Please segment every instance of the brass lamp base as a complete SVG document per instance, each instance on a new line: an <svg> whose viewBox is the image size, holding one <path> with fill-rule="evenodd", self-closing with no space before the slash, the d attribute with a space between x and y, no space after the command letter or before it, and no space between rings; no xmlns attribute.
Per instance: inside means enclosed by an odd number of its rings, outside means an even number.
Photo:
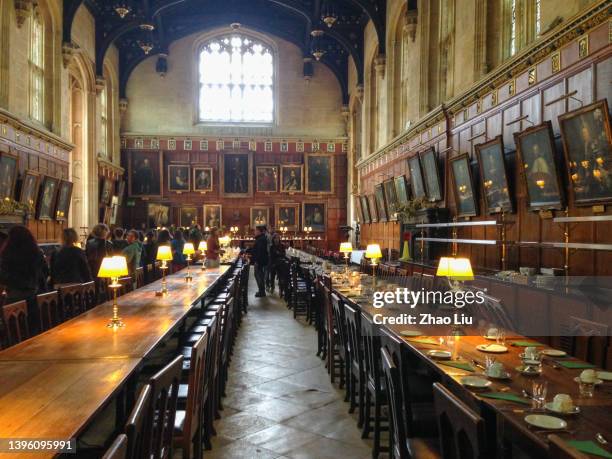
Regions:
<svg viewBox="0 0 612 459"><path fill-rule="evenodd" d="M120 317L114 317L108 322L107 327L110 328L116 329L124 327L125 325L121 319Z"/></svg>
<svg viewBox="0 0 612 459"><path fill-rule="evenodd" d="M107 325L108 328L112 328L114 330L124 327L125 325L121 319L118 315L117 293L117 289L121 287L121 284L118 283L117 279L113 279L113 282L108 286L113 289L113 316Z"/></svg>
<svg viewBox="0 0 612 459"><path fill-rule="evenodd" d="M185 277L185 281L188 283L192 282L193 278L189 272Z"/></svg>

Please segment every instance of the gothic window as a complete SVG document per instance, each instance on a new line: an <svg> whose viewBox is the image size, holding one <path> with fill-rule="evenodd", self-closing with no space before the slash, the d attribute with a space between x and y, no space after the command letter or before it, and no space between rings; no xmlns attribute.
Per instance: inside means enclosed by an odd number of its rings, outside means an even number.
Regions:
<svg viewBox="0 0 612 459"><path fill-rule="evenodd" d="M236 33L231 33L215 37L205 42L200 49L199 60L199 120L203 122L256 123L272 123L274 119L274 56L270 46L249 36Z"/></svg>
<svg viewBox="0 0 612 459"><path fill-rule="evenodd" d="M44 123L44 86L45 80L44 57L44 25L40 16L35 7L31 19L29 65L29 114L31 119L41 123Z"/></svg>

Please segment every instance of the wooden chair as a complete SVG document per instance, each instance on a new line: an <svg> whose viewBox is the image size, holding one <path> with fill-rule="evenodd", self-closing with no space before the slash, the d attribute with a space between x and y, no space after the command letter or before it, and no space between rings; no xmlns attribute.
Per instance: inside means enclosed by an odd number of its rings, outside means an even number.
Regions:
<svg viewBox="0 0 612 459"><path fill-rule="evenodd" d="M205 331L192 347L189 372L187 385L181 384L179 388L179 399L186 397L185 410L177 410L174 426L173 444L181 449L183 458L188 459L193 458L198 459L202 458L202 433L203 395L207 349L208 343L208 335Z"/></svg>
<svg viewBox="0 0 612 459"><path fill-rule="evenodd" d="M373 457L378 457L379 453L388 451L387 447L382 447L381 442L381 432L388 430L388 427L382 424L389 419L383 418L382 411L383 406L387 405L387 394L382 381L380 349L381 351L380 333L377 327L369 316L362 312L360 321L361 325L361 334L363 338L364 348L363 347L365 367L364 370L365 374L364 389L365 394L364 413L364 418L362 434L362 438L367 438L373 426L374 434L374 442L372 452ZM374 416L372 417L371 410L372 400L374 405Z"/></svg>
<svg viewBox="0 0 612 459"><path fill-rule="evenodd" d="M5 332L7 337L6 339L9 346L14 345L30 337L30 333L28 319L28 309L26 301L19 301L11 304L7 304L2 307L2 314L4 323L6 330Z"/></svg>
<svg viewBox="0 0 612 459"><path fill-rule="evenodd" d="M61 306L62 316L62 320L67 320L83 312L83 297L81 284L70 284L68 285L62 285L57 288L59 295Z"/></svg>
<svg viewBox="0 0 612 459"><path fill-rule="evenodd" d="M339 386L341 389L345 386L348 360L346 351L347 347L346 332L343 310L338 296L331 292L328 297L326 293L326 301L330 303L329 308L331 313L330 328L329 332L331 336L329 348L328 361L328 373L330 373L331 381L334 384L336 376L339 376Z"/></svg>
<svg viewBox="0 0 612 459"><path fill-rule="evenodd" d="M562 349L580 359L601 366L605 365L606 355L608 343L608 337L610 329L609 325L588 320L573 316L569 316L561 326L562 334L560 340Z"/></svg>
<svg viewBox="0 0 612 459"><path fill-rule="evenodd" d="M106 452L102 458L103 459L126 459L127 457L128 437L124 434L120 434L115 440Z"/></svg>
<svg viewBox="0 0 612 459"><path fill-rule="evenodd" d="M96 292L96 288L95 281L91 281L80 285L82 286L83 303L85 311L90 310L98 304L98 300Z"/></svg>
<svg viewBox="0 0 612 459"><path fill-rule="evenodd" d="M138 267L135 272L136 284L136 288L140 288L145 285L145 277L144 268L142 267Z"/></svg>
<svg viewBox="0 0 612 459"><path fill-rule="evenodd" d="M118 290L117 295L120 296L124 295L133 291L134 289L134 281L132 277L130 276L125 276L127 277L122 277L118 279L119 284L121 284L121 286Z"/></svg>
<svg viewBox="0 0 612 459"><path fill-rule="evenodd" d="M150 414L145 432L150 432L150 443L151 447L148 454L141 456L153 459L166 459L172 457L172 448L173 432L177 407L178 392L183 364L183 356L179 355L149 380L151 388Z"/></svg>
<svg viewBox="0 0 612 459"><path fill-rule="evenodd" d="M58 291L54 291L43 294L37 295L36 299L40 322L40 331L43 332L59 324L62 320L61 310Z"/></svg>
<svg viewBox="0 0 612 459"><path fill-rule="evenodd" d="M434 279L435 281L434 275L430 274L424 274L426 273L422 274L421 283L421 288L425 291L430 291L434 290Z"/></svg>
<svg viewBox="0 0 612 459"><path fill-rule="evenodd" d="M483 459L494 456L494 452L488 449L484 419L453 394L445 387L438 383L433 383L433 389L435 406L437 415L441 450L443 458Z"/></svg>
<svg viewBox="0 0 612 459"><path fill-rule="evenodd" d="M391 429L391 440L390 457L394 459L415 458L422 459L441 458L435 444L435 439L408 438L405 429L405 423L402 418L403 406L401 391L401 384L399 371L390 355L385 348L381 349L382 370L389 396L389 410ZM464 459L464 456L453 456L453 458L457 457Z"/></svg>
<svg viewBox="0 0 612 459"><path fill-rule="evenodd" d="M349 370L347 380L347 384L349 395L350 407L349 412L353 413L356 407L359 406L359 415L357 425L360 429L363 425L365 396L364 391L365 380L363 350L360 319L361 311L348 304L344 304L344 314L346 322L346 328L349 351ZM357 404L357 395L359 399Z"/></svg>
<svg viewBox="0 0 612 459"><path fill-rule="evenodd" d="M152 264L147 264L145 267L145 279L147 285L155 280L156 280L155 273L155 265L151 263Z"/></svg>
<svg viewBox="0 0 612 459"><path fill-rule="evenodd" d="M548 435L549 444L548 457L550 459L587 459L590 457L582 453L571 446L559 436L554 434L550 434L552 435Z"/></svg>
<svg viewBox="0 0 612 459"><path fill-rule="evenodd" d="M147 456L150 449L150 432L146 430L149 422L151 399L151 387L148 383L142 389L136 401L133 409L127 421L125 430L128 440L128 459L139 459Z"/></svg>

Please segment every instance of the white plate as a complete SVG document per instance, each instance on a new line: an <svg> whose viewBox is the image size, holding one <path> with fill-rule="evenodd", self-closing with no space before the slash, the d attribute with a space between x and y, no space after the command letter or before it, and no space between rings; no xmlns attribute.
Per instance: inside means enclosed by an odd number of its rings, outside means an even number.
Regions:
<svg viewBox="0 0 612 459"><path fill-rule="evenodd" d="M602 380L607 381L612 381L612 372L600 371L598 372L597 373L597 377Z"/></svg>
<svg viewBox="0 0 612 459"><path fill-rule="evenodd" d="M451 354L452 355L450 351L438 350L431 350L427 352L428 356L435 359L447 360L451 358Z"/></svg>
<svg viewBox="0 0 612 459"><path fill-rule="evenodd" d="M421 331L417 330L403 330L399 332L403 336L409 337L413 337L422 336L423 334Z"/></svg>
<svg viewBox="0 0 612 459"><path fill-rule="evenodd" d="M573 407L573 410L568 412L564 411L559 411L554 409L554 404L553 402L549 402L544 405L544 406L546 410L560 415L572 415L580 413L580 408L576 406Z"/></svg>
<svg viewBox="0 0 612 459"><path fill-rule="evenodd" d="M481 377L473 376L466 376L459 379L461 384L467 387L482 389L490 386L492 383L486 379Z"/></svg>
<svg viewBox="0 0 612 459"><path fill-rule="evenodd" d="M542 354L552 357L563 357L567 355L567 353L563 351L554 349L545 349L539 352Z"/></svg>
<svg viewBox="0 0 612 459"><path fill-rule="evenodd" d="M553 430L564 429L567 427L567 423L562 419L553 416L532 414L525 417L525 421L529 424L536 427Z"/></svg>
<svg viewBox="0 0 612 459"><path fill-rule="evenodd" d="M482 344L477 346L477 349L480 351L490 353L504 353L508 351L508 349L506 346L495 344L488 344L486 345Z"/></svg>
<svg viewBox="0 0 612 459"><path fill-rule="evenodd" d="M521 366L516 367L515 369L521 373L521 374L529 376L536 376L541 375L542 371L541 367L529 366L529 367L521 365ZM528 368L531 369L528 371L524 371Z"/></svg>
<svg viewBox="0 0 612 459"><path fill-rule="evenodd" d="M599 385L603 383L602 379L595 379L594 383L595 385ZM576 382L580 382L580 377L575 377L574 380Z"/></svg>

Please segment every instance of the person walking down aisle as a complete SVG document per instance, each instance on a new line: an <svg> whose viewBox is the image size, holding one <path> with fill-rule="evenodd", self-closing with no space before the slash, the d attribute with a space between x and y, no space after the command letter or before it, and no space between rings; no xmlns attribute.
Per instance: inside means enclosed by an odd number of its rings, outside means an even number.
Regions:
<svg viewBox="0 0 612 459"><path fill-rule="evenodd" d="M266 235L266 226L258 226L255 230L255 244L248 252L251 256L251 262L255 267L255 277L258 288L258 291L255 295L255 297L265 297L266 295L265 285L266 275L266 270L269 261L268 252L268 241Z"/></svg>
<svg viewBox="0 0 612 459"><path fill-rule="evenodd" d="M286 251L285 247L282 243L279 235L275 233L272 238L272 244L270 248L270 264L269 268L270 274L270 293L274 293L275 289L275 278L278 278L279 282L279 289L281 296L283 295L286 283L283 281L287 278L288 269L285 256Z"/></svg>

